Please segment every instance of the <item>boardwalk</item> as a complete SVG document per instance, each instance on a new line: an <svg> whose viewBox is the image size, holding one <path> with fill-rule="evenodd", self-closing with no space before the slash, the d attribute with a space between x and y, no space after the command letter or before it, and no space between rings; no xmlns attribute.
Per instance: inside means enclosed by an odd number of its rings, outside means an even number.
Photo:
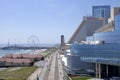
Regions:
<svg viewBox="0 0 120 80"><path fill-rule="evenodd" d="M44 66L45 67L40 67L27 79L30 80L63 80L64 78L63 70L61 61L59 57L58 51L56 52L51 54L49 58L46 58L46 62Z"/></svg>
<svg viewBox="0 0 120 80"><path fill-rule="evenodd" d="M39 75L40 79L41 80L63 80L64 74L63 76L63 71L61 61L60 62L58 51L52 54L51 55L48 61L49 62L47 62L45 67L41 73L40 77Z"/></svg>

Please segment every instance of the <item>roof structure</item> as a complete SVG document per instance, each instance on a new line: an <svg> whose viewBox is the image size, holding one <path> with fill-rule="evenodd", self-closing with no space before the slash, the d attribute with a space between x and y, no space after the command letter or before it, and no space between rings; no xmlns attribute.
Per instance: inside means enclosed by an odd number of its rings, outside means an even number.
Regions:
<svg viewBox="0 0 120 80"><path fill-rule="evenodd" d="M7 58L0 58L0 62L13 63L31 63L33 62L29 59L19 59Z"/></svg>
<svg viewBox="0 0 120 80"><path fill-rule="evenodd" d="M18 58L42 58L42 55L38 54L8 54L6 55L5 55L1 58L15 58L13 59Z"/></svg>
<svg viewBox="0 0 120 80"><path fill-rule="evenodd" d="M84 17L83 20L76 30L73 34L69 41L68 42L68 43L72 43L73 41L79 33L84 26L88 21L95 20L103 20L103 26L105 24L104 21L105 21L104 18L98 18L88 17Z"/></svg>

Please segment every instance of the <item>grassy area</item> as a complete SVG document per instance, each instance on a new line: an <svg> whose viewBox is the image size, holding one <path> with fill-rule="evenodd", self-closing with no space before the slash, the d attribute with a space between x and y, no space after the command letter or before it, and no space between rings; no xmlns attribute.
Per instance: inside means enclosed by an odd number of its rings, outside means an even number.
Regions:
<svg viewBox="0 0 120 80"><path fill-rule="evenodd" d="M52 52L54 52L58 49L53 48L49 50Z"/></svg>
<svg viewBox="0 0 120 80"><path fill-rule="evenodd" d="M14 70L14 68L8 68L4 70L0 71L0 79L7 80L27 80L27 79L36 69L37 68L33 66L31 67L23 67L19 69Z"/></svg>
<svg viewBox="0 0 120 80"><path fill-rule="evenodd" d="M84 76L79 76L77 77L73 77L72 80L86 80L91 78L92 77Z"/></svg>

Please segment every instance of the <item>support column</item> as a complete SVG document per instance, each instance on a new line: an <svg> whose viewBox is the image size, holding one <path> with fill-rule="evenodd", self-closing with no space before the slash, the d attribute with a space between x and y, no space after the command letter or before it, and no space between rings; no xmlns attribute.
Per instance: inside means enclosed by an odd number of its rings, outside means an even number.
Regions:
<svg viewBox="0 0 120 80"><path fill-rule="evenodd" d="M98 78L98 63L96 63L96 78Z"/></svg>
<svg viewBox="0 0 120 80"><path fill-rule="evenodd" d="M99 70L98 75L99 75L98 78L101 78L101 64L98 63L98 70L99 68L98 72Z"/></svg>
<svg viewBox="0 0 120 80"><path fill-rule="evenodd" d="M120 65L118 68L118 74L120 77Z"/></svg>
<svg viewBox="0 0 120 80"><path fill-rule="evenodd" d="M96 78L101 78L101 64L97 63L96 64Z"/></svg>
<svg viewBox="0 0 120 80"><path fill-rule="evenodd" d="M107 78L109 74L108 69L108 65L106 65L106 76Z"/></svg>

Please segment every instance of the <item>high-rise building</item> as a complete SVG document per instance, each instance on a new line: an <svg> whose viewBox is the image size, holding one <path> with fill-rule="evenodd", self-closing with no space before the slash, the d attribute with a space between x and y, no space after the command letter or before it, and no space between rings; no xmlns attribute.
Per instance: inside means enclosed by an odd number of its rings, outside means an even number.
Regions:
<svg viewBox="0 0 120 80"><path fill-rule="evenodd" d="M61 46L65 46L64 35L61 35Z"/></svg>
<svg viewBox="0 0 120 80"><path fill-rule="evenodd" d="M104 25L104 19L102 18L86 17L83 17L83 20L78 27L70 39L68 43L72 44L76 43L76 44L81 42L85 43L83 42L86 41L86 37L89 36L93 35L97 29L98 29L102 26ZM77 55L73 53L70 52L70 54L66 54L67 60L67 70L69 74L82 74L80 73L84 74L89 73L89 74L93 74L95 70L95 66L94 62L92 65L92 63L84 62L81 61L80 58L81 55Z"/></svg>
<svg viewBox="0 0 120 80"><path fill-rule="evenodd" d="M98 18L105 18L106 24L108 21L109 16L110 18L110 6L106 5L104 6L93 6L92 11L92 13L93 17Z"/></svg>
<svg viewBox="0 0 120 80"><path fill-rule="evenodd" d="M70 52L68 53L64 52L66 53L66 60L67 64L65 67L68 74L89 74L96 74L96 77L100 77L99 78L103 76L107 77L116 76L120 76L120 39L119 35L120 37L120 11L119 7L115 8L111 11L111 16L110 21L109 23L108 19L110 16L110 6L93 6L93 17L84 17L83 20L79 26L70 39L68 43L70 43ZM106 24L103 23L106 22ZM113 29L114 27L114 31ZM79 43L76 43L77 42Z"/></svg>
<svg viewBox="0 0 120 80"><path fill-rule="evenodd" d="M97 32L95 33L102 32L114 31L114 29L116 29L115 25L114 27L115 23L114 20L116 15L119 15L120 13L120 7L115 7L111 9L111 16L108 20L108 24L106 24L94 32ZM119 22L119 21L118 20L118 22ZM117 26L117 25L116 24L116 26ZM117 29L117 30L118 30L119 29Z"/></svg>
<svg viewBox="0 0 120 80"><path fill-rule="evenodd" d="M120 53L119 55L120 51L120 14L114 17L115 30L114 31L102 32L94 33L93 36L88 38L86 42L86 44L81 43L77 44L78 43L74 44L71 44L70 48L71 54L72 55L78 55L76 56L80 55L80 56L79 60L80 59L79 63L82 62L89 62L93 64L94 62L96 65L96 71L95 69L96 76L100 77L99 78L103 76L107 77L116 76L120 76ZM88 67L90 68L94 67L92 66ZM69 61L68 61L70 65L70 61L68 58ZM86 67L85 64L84 66ZM120 80L119 78L118 80ZM110 73L111 72L113 73Z"/></svg>

